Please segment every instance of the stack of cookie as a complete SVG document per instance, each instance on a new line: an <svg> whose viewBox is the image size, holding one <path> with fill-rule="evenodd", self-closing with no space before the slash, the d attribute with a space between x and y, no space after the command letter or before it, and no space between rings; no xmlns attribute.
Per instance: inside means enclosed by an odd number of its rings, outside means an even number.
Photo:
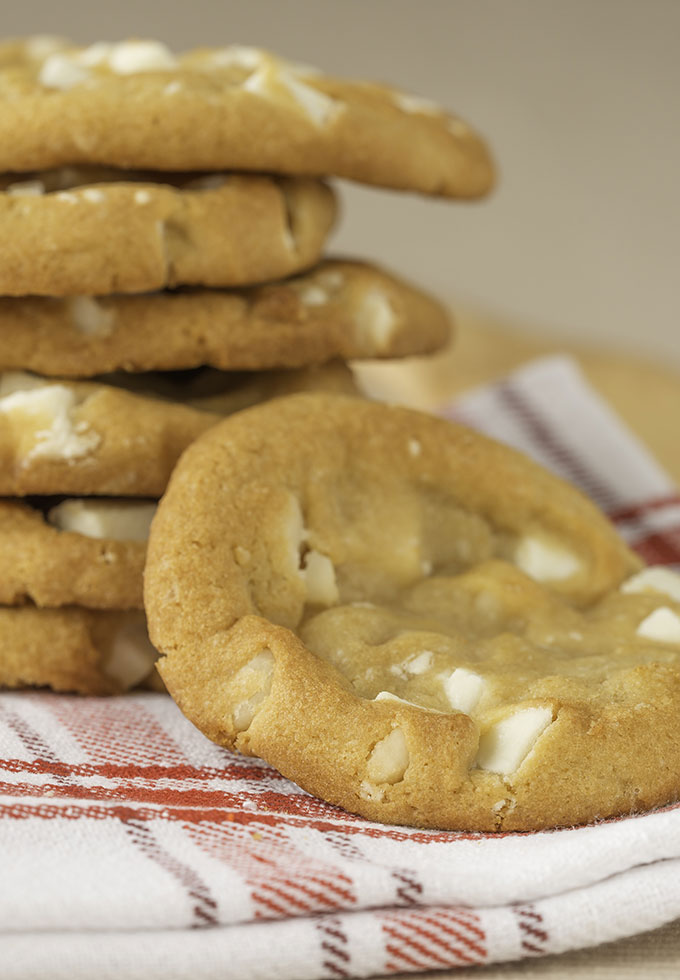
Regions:
<svg viewBox="0 0 680 980"><path fill-rule="evenodd" d="M469 199L487 192L493 178L485 145L463 122L422 101L379 86L337 81L251 48L229 47L174 56L160 43L135 41L78 48L53 38L0 45L0 172L0 221L4 230L0 271L0 432L0 684L110 694L144 680L156 656L147 639L142 601L142 576L149 522L175 462L186 446L227 413L277 394L308 388L352 391L347 359L421 354L437 350L448 340L448 316L441 306L418 290L367 263L321 258L336 212L335 194L319 177L334 175L395 188Z"/></svg>

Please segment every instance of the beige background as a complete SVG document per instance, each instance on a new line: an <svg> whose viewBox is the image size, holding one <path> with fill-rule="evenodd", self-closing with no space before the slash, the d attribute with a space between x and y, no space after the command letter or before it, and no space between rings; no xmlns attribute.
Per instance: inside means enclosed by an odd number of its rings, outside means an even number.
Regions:
<svg viewBox="0 0 680 980"><path fill-rule="evenodd" d="M3 5L3 30L8 34L43 32L66 34L80 41L157 35L174 47L239 42L266 46L340 74L385 79L449 105L478 125L492 141L503 175L497 193L482 205L455 205L345 185L345 217L335 247L385 262L450 299L582 341L610 343L680 365L680 333L677 322L680 245L680 128L678 124L680 3L670 0L267 0L148 3L124 0L109 4L78 0Z"/></svg>

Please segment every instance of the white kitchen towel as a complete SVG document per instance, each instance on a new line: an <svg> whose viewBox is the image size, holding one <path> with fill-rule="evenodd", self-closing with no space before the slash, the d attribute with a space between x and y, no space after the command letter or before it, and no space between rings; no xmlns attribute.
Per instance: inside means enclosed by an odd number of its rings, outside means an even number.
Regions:
<svg viewBox="0 0 680 980"><path fill-rule="evenodd" d="M680 916L680 805L578 828L530 834L483 834L428 831L373 824L312 798L263 763L232 754L208 742L164 695L136 694L121 698L89 699L38 692L8 692L0 695L0 977L4 980L225 980L365 977L519 959L588 946L654 928ZM583 487L613 516L632 545L652 562L680 563L680 501L667 477L565 359L553 358L534 363L503 382L469 395L444 411L522 448Z"/></svg>

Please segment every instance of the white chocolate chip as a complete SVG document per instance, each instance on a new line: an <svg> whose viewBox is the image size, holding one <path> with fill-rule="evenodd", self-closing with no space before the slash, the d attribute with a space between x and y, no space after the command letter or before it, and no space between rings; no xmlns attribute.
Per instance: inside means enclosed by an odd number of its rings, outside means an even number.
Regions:
<svg viewBox="0 0 680 980"><path fill-rule="evenodd" d="M113 636L110 649L103 665L106 674L119 682L123 688L128 689L137 685L149 674L158 656L157 652L150 642L143 614L139 614L139 618L135 618L117 630Z"/></svg>
<svg viewBox="0 0 680 980"><path fill-rule="evenodd" d="M515 772L523 763L538 739L551 723L553 718L551 709L546 707L530 707L518 711L493 725L481 735L475 763L478 768L507 775Z"/></svg>
<svg viewBox="0 0 680 980"><path fill-rule="evenodd" d="M115 314L113 310L107 310L94 298L87 296L75 296L68 301L68 309L71 322L77 331L83 335L102 338L111 335L115 319Z"/></svg>
<svg viewBox="0 0 680 980"><path fill-rule="evenodd" d="M401 665L405 672L410 675L421 675L431 668L433 657L432 651L428 650L424 650L408 659Z"/></svg>
<svg viewBox="0 0 680 980"><path fill-rule="evenodd" d="M46 87L66 91L87 80L91 76L88 70L80 65L70 56L59 52L55 52L47 57L41 67L38 77L39 83Z"/></svg>
<svg viewBox="0 0 680 980"><path fill-rule="evenodd" d="M214 65L225 68L234 67L242 68L248 71L255 71L263 62L266 58L264 52L259 49L253 47L237 45L231 45L212 53L212 61Z"/></svg>
<svg viewBox="0 0 680 980"><path fill-rule="evenodd" d="M358 330L362 340L378 353L386 350L394 333L397 322L393 309L385 293L373 287L365 292L356 315Z"/></svg>
<svg viewBox="0 0 680 980"><path fill-rule="evenodd" d="M302 290L300 294L300 298L303 304L310 306L323 305L328 301L328 294L320 287L313 285L309 285Z"/></svg>
<svg viewBox="0 0 680 980"><path fill-rule="evenodd" d="M675 601L680 603L680 575L663 566L652 566L644 569L624 582L619 589L624 593L660 593Z"/></svg>
<svg viewBox="0 0 680 980"><path fill-rule="evenodd" d="M61 530L78 533L91 538L136 541L144 541L148 539L151 522L156 510L156 503L133 500L120 500L66 499L51 509L46 516L49 522Z"/></svg>
<svg viewBox="0 0 680 980"><path fill-rule="evenodd" d="M428 99L406 93L402 93L397 91L392 91L392 97L394 102L397 107L410 114L422 114L432 116L443 115L443 110L436 103Z"/></svg>
<svg viewBox="0 0 680 980"><path fill-rule="evenodd" d="M668 607L659 607L647 616L639 625L636 631L638 636L661 643L680 644L680 617Z"/></svg>
<svg viewBox="0 0 680 980"><path fill-rule="evenodd" d="M469 714L477 705L482 695L485 683L482 677L472 671L461 667L453 670L450 675L443 680L443 688L451 707L456 710Z"/></svg>
<svg viewBox="0 0 680 980"><path fill-rule="evenodd" d="M76 204L79 202L79 198L77 194L67 191L61 191L54 195L55 199L61 202L71 204Z"/></svg>
<svg viewBox="0 0 680 980"><path fill-rule="evenodd" d="M363 780L360 785L359 791L359 795L362 799L373 802L380 802L383 800L385 793L384 787L375 786L368 780Z"/></svg>
<svg viewBox="0 0 680 980"><path fill-rule="evenodd" d="M233 712L233 723L237 732L242 732L249 728L258 710L271 690L275 660L270 650L263 650L237 672L233 680L235 687L244 691L248 695L235 705Z"/></svg>
<svg viewBox="0 0 680 980"><path fill-rule="evenodd" d="M150 202L152 197L151 193L147 190L141 189L137 189L134 194L134 200L135 204L140 205L144 205Z"/></svg>
<svg viewBox="0 0 680 980"><path fill-rule="evenodd" d="M107 64L110 56L114 48L114 44L109 42L96 42L73 55L74 59L80 64L87 67L95 67Z"/></svg>
<svg viewBox="0 0 680 980"><path fill-rule="evenodd" d="M579 557L559 542L546 536L528 535L519 541L515 551L514 559L517 566L529 576L539 582L563 581L571 577L582 569L582 563Z"/></svg>
<svg viewBox="0 0 680 980"><path fill-rule="evenodd" d="M370 782L379 784L383 783L393 784L398 782L402 779L409 764L410 759L405 737L402 729L397 727L376 744L367 762L367 774Z"/></svg>
<svg viewBox="0 0 680 980"><path fill-rule="evenodd" d="M303 573L307 594L307 602L328 606L335 604L339 601L339 595L333 563L330 558L314 550L310 550L304 555Z"/></svg>
<svg viewBox="0 0 680 980"><path fill-rule="evenodd" d="M47 385L32 390L16 391L0 399L0 412L7 416L16 427L20 437L28 437L33 446L24 454L27 461L37 457L64 460L75 460L87 455L99 445L101 438L84 423L74 423L72 414L76 404L75 393L62 385Z"/></svg>
<svg viewBox="0 0 680 980"><path fill-rule="evenodd" d="M100 203L104 201L105 197L105 193L101 190L97 188L87 187L80 192L81 196L90 203Z"/></svg>
<svg viewBox="0 0 680 980"><path fill-rule="evenodd" d="M422 445L417 439L411 438L408 442L408 447L409 453L412 457L416 457L420 456L422 449Z"/></svg>
<svg viewBox="0 0 680 980"><path fill-rule="evenodd" d="M177 60L168 48L159 41L143 41L125 41L114 45L108 56L108 64L112 71L118 74L133 74L139 72L171 70L177 67Z"/></svg>
<svg viewBox="0 0 680 980"><path fill-rule="evenodd" d="M303 83L291 73L286 71L281 71L280 77L282 82L289 90L295 99L317 126L327 125L334 117L339 109L339 103L321 92Z"/></svg>
<svg viewBox="0 0 680 980"><path fill-rule="evenodd" d="M14 182L6 187L5 192L11 196L39 196L45 193L45 186L43 182L39 180L28 180L30 181Z"/></svg>
<svg viewBox="0 0 680 980"><path fill-rule="evenodd" d="M291 71L279 66L274 61L264 61L245 81L242 86L244 90L265 98L288 97L295 105L302 109L315 125L320 126L328 124L341 108L341 104L315 89L301 82Z"/></svg>

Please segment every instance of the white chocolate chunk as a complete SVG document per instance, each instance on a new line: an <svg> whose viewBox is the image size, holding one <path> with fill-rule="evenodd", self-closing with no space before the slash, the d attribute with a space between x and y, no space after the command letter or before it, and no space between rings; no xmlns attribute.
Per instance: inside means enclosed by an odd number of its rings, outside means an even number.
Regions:
<svg viewBox="0 0 680 980"><path fill-rule="evenodd" d="M103 665L106 674L116 680L126 689L134 687L149 674L158 656L149 639L143 614L139 614L139 617L125 624L113 636L110 649Z"/></svg>
<svg viewBox="0 0 680 980"><path fill-rule="evenodd" d="M523 763L540 736L552 722L552 710L546 707L533 707L520 710L493 725L481 735L475 762L478 768L503 774L513 774Z"/></svg>
<svg viewBox="0 0 680 980"><path fill-rule="evenodd" d="M436 713L440 714L441 712L436 709L421 705L400 697L389 691L382 691L377 694L373 700L379 702L388 701L410 706L418 709L418 710Z"/></svg>
<svg viewBox="0 0 680 980"><path fill-rule="evenodd" d="M339 602L339 596L334 567L331 559L315 550L310 550L304 557L303 575L307 592L307 602L328 606Z"/></svg>
<svg viewBox="0 0 680 980"><path fill-rule="evenodd" d="M444 691L451 707L458 711L468 714L476 707L482 695L485 682L481 676L465 668L460 667L453 670L443 683Z"/></svg>
<svg viewBox="0 0 680 980"><path fill-rule="evenodd" d="M663 566L652 566L644 569L625 581L620 587L620 591L626 593L660 593L675 601L680 603L680 575Z"/></svg>
<svg viewBox="0 0 680 980"><path fill-rule="evenodd" d="M124 41L113 45L108 57L108 64L112 71L118 74L131 74L139 72L162 70L170 70L177 67L177 60L168 48L159 41Z"/></svg>
<svg viewBox="0 0 680 980"><path fill-rule="evenodd" d="M87 80L90 76L89 71L77 63L72 57L60 52L55 52L47 57L41 67L38 77L39 83L46 87L66 91Z"/></svg>
<svg viewBox="0 0 680 980"><path fill-rule="evenodd" d="M414 675L419 675L424 673L432 667L433 651L425 650L406 660L402 665L407 674Z"/></svg>
<svg viewBox="0 0 680 980"><path fill-rule="evenodd" d="M35 196L39 196L45 193L45 184L39 180L30 180L26 181L15 182L7 186L5 192L11 196L20 196L24 197Z"/></svg>
<svg viewBox="0 0 680 980"><path fill-rule="evenodd" d="M340 104L324 94L300 81L291 71L279 66L271 60L265 60L243 83L243 89L265 98L288 100L303 110L316 126L326 125L339 111Z"/></svg>
<svg viewBox="0 0 680 980"><path fill-rule="evenodd" d="M73 411L76 406L75 393L62 385L49 385L26 391L16 391L0 399L0 413L4 414L15 428L21 441L26 440L30 446L25 452L25 459L29 460L37 457L66 460L75 460L87 455L99 445L102 438L84 422L74 423Z"/></svg>
<svg viewBox="0 0 680 980"><path fill-rule="evenodd" d="M115 318L114 310L106 310L95 298L88 296L77 296L70 298L68 308L71 322L77 331L85 336L98 337L106 337L111 335Z"/></svg>
<svg viewBox="0 0 680 980"><path fill-rule="evenodd" d="M137 189L134 194L134 200L135 204L140 205L148 204L151 200L151 194L149 191L142 189Z"/></svg>
<svg viewBox="0 0 680 980"><path fill-rule="evenodd" d="M67 499L58 504L49 511L47 517L49 523L62 530L81 534L90 538L137 541L144 541L148 539L151 522L157 506L155 503L132 500L117 500Z"/></svg>
<svg viewBox="0 0 680 980"><path fill-rule="evenodd" d="M410 114L439 115L443 114L441 107L431 100L410 94L394 91L391 93L394 102L397 107Z"/></svg>
<svg viewBox="0 0 680 980"><path fill-rule="evenodd" d="M303 304L310 306L322 305L326 303L329 297L325 291L318 286L310 285L301 291L300 298Z"/></svg>
<svg viewBox="0 0 680 980"><path fill-rule="evenodd" d="M233 723L237 732L242 732L249 728L258 710L271 690L275 659L270 650L263 650L237 672L233 680L236 690L242 690L247 696L237 703L233 710Z"/></svg>
<svg viewBox="0 0 680 980"><path fill-rule="evenodd" d="M110 56L114 48L114 44L109 42L96 42L80 51L75 53L73 57L78 63L87 67L95 67L107 64Z"/></svg>
<svg viewBox="0 0 680 980"><path fill-rule="evenodd" d="M366 291L357 312L357 323L360 334L366 343L370 343L376 352L380 352L386 349L393 335L397 322L393 309L386 295L379 289L373 288Z"/></svg>
<svg viewBox="0 0 680 980"><path fill-rule="evenodd" d="M393 784L398 782L402 779L409 764L410 759L405 737L402 729L397 727L376 744L367 762L367 774L370 782L379 784L384 783Z"/></svg>
<svg viewBox="0 0 680 980"><path fill-rule="evenodd" d="M359 795L362 799L374 802L380 802L383 800L385 793L384 787L376 786L372 784L369 780L363 780L360 785L359 791Z"/></svg>
<svg viewBox="0 0 680 980"><path fill-rule="evenodd" d="M322 126L328 124L336 114L340 104L321 92L303 83L290 72L282 70L280 74L281 81L288 89L298 103L317 126Z"/></svg>
<svg viewBox="0 0 680 980"><path fill-rule="evenodd" d="M528 535L519 541L515 552L514 559L517 566L529 576L539 582L563 581L569 578L582 569L582 563L579 557L559 542L551 539L546 536Z"/></svg>
<svg viewBox="0 0 680 980"><path fill-rule="evenodd" d="M266 57L263 51L254 47L238 45L231 45L217 51L213 52L212 57L213 64L220 67L228 68L232 66L242 68L248 71L254 71L262 64Z"/></svg>
<svg viewBox="0 0 680 980"><path fill-rule="evenodd" d="M91 203L102 203L105 199L105 193L100 189L91 187L87 187L80 192L83 199Z"/></svg>
<svg viewBox="0 0 680 980"><path fill-rule="evenodd" d="M421 455L422 447L421 443L416 439L412 438L408 440L408 446L409 454L415 458Z"/></svg>
<svg viewBox="0 0 680 980"><path fill-rule="evenodd" d="M680 644L680 617L668 607L659 607L647 616L638 626L636 632L638 636L662 643Z"/></svg>

